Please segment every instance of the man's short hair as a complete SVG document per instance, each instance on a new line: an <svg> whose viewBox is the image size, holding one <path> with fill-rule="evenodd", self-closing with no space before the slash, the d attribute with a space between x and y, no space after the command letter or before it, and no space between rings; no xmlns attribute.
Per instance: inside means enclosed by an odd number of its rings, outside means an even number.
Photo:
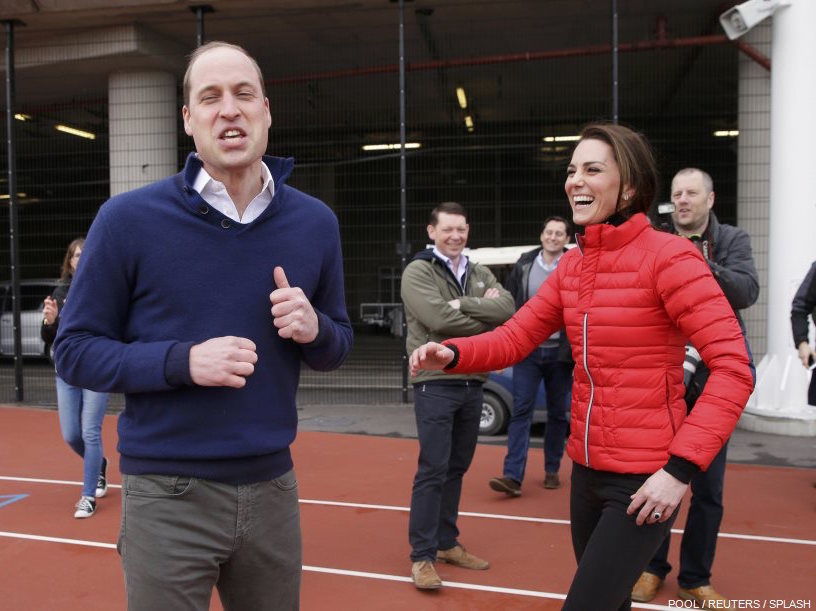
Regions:
<svg viewBox="0 0 816 611"><path fill-rule="evenodd" d="M711 176L705 171L701 169L693 167L688 167L677 171L674 177L675 178L678 176L697 172L701 174L704 188L705 188L707 194L713 192L713 180Z"/></svg>
<svg viewBox="0 0 816 611"><path fill-rule="evenodd" d="M545 230L547 225L551 222L559 222L564 224L568 235L571 235L572 231L571 223L565 218L557 215L553 215L546 218L542 226L542 232Z"/></svg>
<svg viewBox="0 0 816 611"><path fill-rule="evenodd" d="M190 55L183 80L183 98L185 106L189 106L190 100L190 77L192 66L204 53L217 48L229 48L237 51L245 55L250 61L255 69L260 82L262 97L267 98L263 75L259 66L255 59L241 46L223 41L212 41L196 48Z"/></svg>
<svg viewBox="0 0 816 611"><path fill-rule="evenodd" d="M456 202L444 202L436 206L431 212L429 218L429 225L436 226L439 221L439 214L442 213L464 216L467 223L468 220L467 214L463 206Z"/></svg>

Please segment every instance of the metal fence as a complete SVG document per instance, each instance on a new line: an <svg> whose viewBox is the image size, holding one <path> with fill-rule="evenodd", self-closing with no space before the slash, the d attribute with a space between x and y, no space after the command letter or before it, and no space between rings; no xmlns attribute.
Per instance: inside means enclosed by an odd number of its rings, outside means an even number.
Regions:
<svg viewBox="0 0 816 611"><path fill-rule="evenodd" d="M425 247L427 214L439 201L458 200L470 211L472 247L536 243L543 217L570 214L563 187L571 137L588 121L611 118L612 88L611 12L601 10L591 20L561 3L521 0L504 2L440 2L437 9L405 4L405 140L418 146L406 150L407 239L411 252ZM329 203L339 218L343 244L348 311L356 330L356 344L349 362L331 375L303 372L301 402L399 401L402 382L402 344L392 304L399 302L401 219L399 150L363 147L399 143L399 5L383 2L352 15L346 5L285 15L219 11L206 15L207 36L243 44L257 58L264 73L273 117L269 153L295 157L298 164L291 183ZM619 120L645 133L656 148L664 181L660 196L668 199L668 182L676 169L690 165L703 167L715 177L718 215L723 222L736 223L737 149L733 134L737 121L737 49L714 35L716 2L697 2L694 12L675 2L642 3L620 15ZM57 277L67 242L85 232L110 191L109 99L94 60L73 62L66 78L76 78L79 88L30 67L16 70L20 94L16 109L20 274L23 280ZM53 404L53 372L46 358L24 358L25 402ZM194 47L195 17L147 17L139 21L187 53ZM31 55L68 52L70 42L55 43L53 33L25 27L18 32L16 43ZM15 400L13 360L5 353L0 364L0 403ZM176 129L178 167L193 146L181 126L180 114ZM0 240L0 283L9 280L9 240ZM165 58L180 81L184 57L169 51ZM128 41L98 36L102 56ZM3 290L3 347L7 346L9 298ZM0 236L9 236L7 197L0 211ZM93 135L93 139L55 130L56 125L73 126ZM44 294L22 304L36 310ZM0 168L8 167L6 150L0 153ZM23 328L23 336L38 335L38 328ZM76 35L78 40L93 39L93 31Z"/></svg>

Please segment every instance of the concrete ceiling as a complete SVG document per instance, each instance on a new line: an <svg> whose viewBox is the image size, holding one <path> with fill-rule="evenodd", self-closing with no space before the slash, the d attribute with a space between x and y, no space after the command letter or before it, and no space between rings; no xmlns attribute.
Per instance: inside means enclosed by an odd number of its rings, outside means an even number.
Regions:
<svg viewBox="0 0 816 611"><path fill-rule="evenodd" d="M0 20L17 19L25 23L15 27L17 109L23 110L40 105L107 97L107 76L114 71L143 69L172 71L181 79L186 55L195 47L198 25L193 7L202 3L188 0L0 0ZM301 80L299 86L286 85L294 96L310 96L310 104L331 108L365 109L374 115L383 108L392 116L396 106L396 72L385 70L382 81L326 78L328 71L359 72L398 64L398 4L388 0L210 0L211 13L204 14L205 40L221 39L239 43L257 58L270 87L270 99L282 83ZM417 0L405 3L405 58L413 67L428 62L461 60L491 62L500 56L597 48L610 43L610 0ZM543 101L563 105L565 115L608 99L610 88L610 55L599 54L583 57L487 64L494 67L412 70L407 81L412 108L429 123L446 120L455 106L453 91L457 84L464 84L483 121L529 117ZM713 91L735 87L734 50L723 45L621 53L620 63L622 103L660 109L690 102L682 96L687 84L694 82L695 92L709 83ZM618 0L620 43L652 42L662 28L669 39L722 34L715 18L732 3L716 0Z"/></svg>

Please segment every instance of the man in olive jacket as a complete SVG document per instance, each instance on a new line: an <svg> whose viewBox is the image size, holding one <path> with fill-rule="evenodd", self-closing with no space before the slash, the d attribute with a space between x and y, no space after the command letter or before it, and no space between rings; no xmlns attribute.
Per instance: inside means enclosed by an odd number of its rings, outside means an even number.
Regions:
<svg viewBox="0 0 816 611"><path fill-rule="evenodd" d="M442 583L435 569L435 559L469 569L488 569L488 562L466 551L457 540L459 533L456 523L463 476L470 464L475 452L482 406L482 385L488 374L448 375L440 371L421 371L413 378L415 410L420 451L417 470L413 484L409 525L413 581L418 589L438 589ZM448 338L475 335L489 330L508 319L514 312L513 298L498 282L489 269L471 261L463 254L469 231L465 209L455 201L439 204L431 213L427 232L435 247L416 254L403 273L401 287L408 333L407 342L408 353L428 341L440 342Z"/></svg>

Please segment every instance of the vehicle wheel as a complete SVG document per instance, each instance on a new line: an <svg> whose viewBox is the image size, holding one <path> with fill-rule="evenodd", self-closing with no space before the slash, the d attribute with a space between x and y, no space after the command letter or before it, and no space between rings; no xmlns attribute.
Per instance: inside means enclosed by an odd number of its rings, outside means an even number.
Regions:
<svg viewBox="0 0 816 611"><path fill-rule="evenodd" d="M498 435L505 431L509 414L509 410L503 401L495 394L488 392L484 392L479 432L480 435Z"/></svg>

